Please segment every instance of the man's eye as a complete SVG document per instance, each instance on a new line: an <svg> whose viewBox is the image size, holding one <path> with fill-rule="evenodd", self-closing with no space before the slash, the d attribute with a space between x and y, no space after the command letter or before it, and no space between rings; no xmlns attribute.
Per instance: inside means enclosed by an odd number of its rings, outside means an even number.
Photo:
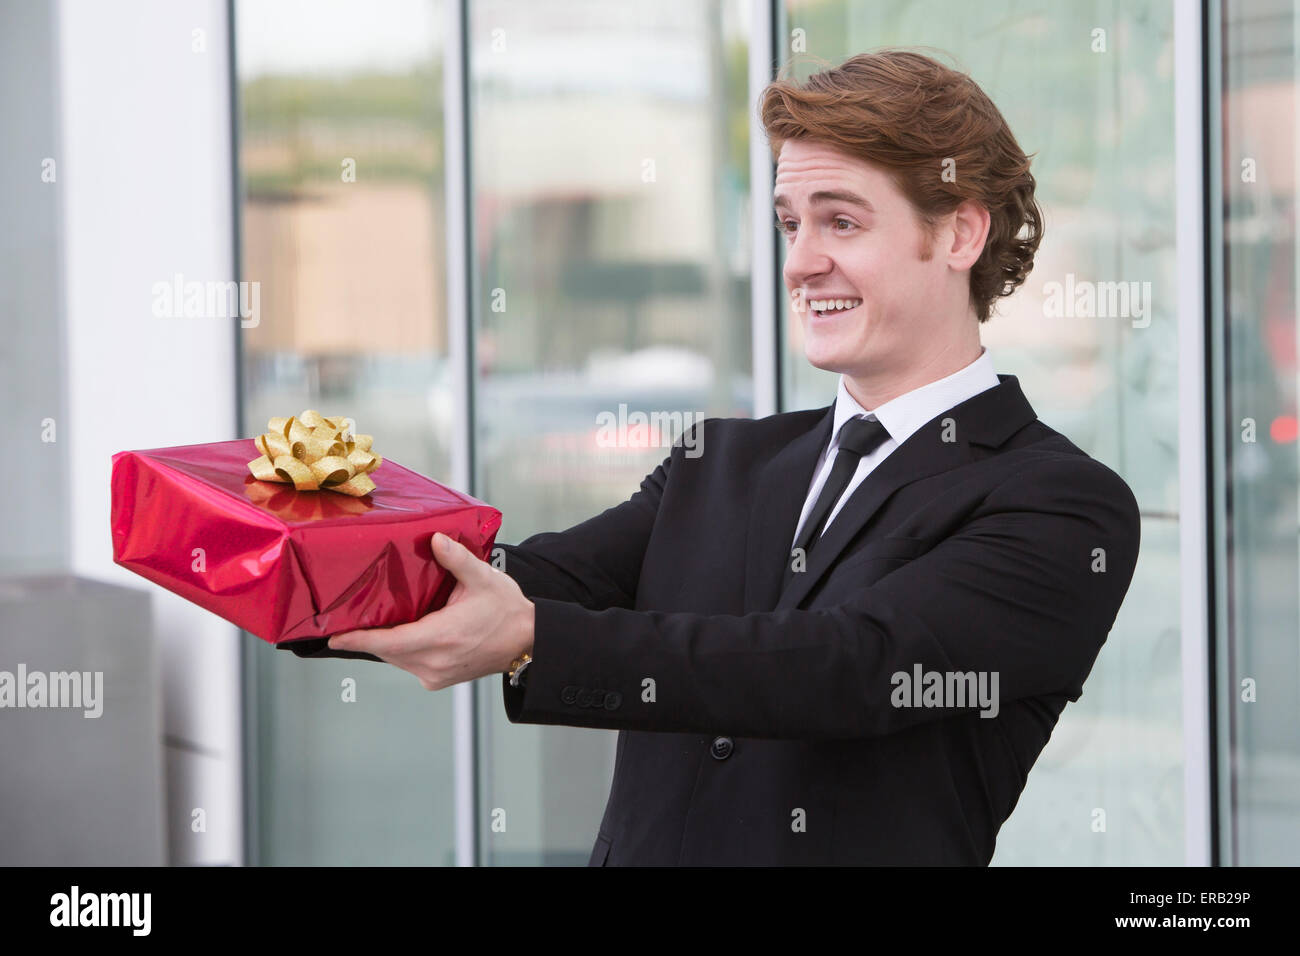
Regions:
<svg viewBox="0 0 1300 956"><path fill-rule="evenodd" d="M794 220L783 220L777 219L774 223L776 230L780 233L787 236L793 235L798 225ZM843 232L848 230L841 227L840 224L851 229L855 224L851 221L841 217L837 217L831 220L837 231Z"/></svg>

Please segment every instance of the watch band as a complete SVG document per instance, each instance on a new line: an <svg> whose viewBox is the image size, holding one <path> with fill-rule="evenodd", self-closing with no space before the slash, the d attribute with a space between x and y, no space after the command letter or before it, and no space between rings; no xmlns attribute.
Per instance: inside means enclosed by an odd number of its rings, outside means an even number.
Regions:
<svg viewBox="0 0 1300 956"><path fill-rule="evenodd" d="M524 686L523 681L523 677L528 666L532 661L531 655L526 653L512 662L512 667L509 673L509 682L511 686L517 687Z"/></svg>

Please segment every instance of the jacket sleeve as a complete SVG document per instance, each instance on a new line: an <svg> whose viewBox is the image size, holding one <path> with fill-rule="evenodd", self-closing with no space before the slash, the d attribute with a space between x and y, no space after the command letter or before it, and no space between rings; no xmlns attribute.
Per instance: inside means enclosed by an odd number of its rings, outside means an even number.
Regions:
<svg viewBox="0 0 1300 956"><path fill-rule="evenodd" d="M1093 459L1070 456L1018 473L990 493L968 522L933 548L836 606L733 615L637 611L615 606L597 610L543 596L536 599L534 658L522 689L502 682L510 721L585 727L795 739L856 738L887 734L916 724L982 709L980 705L900 706L897 675L983 673L1000 702L1062 692L1075 701L1114 620L1134 572L1140 536L1139 512L1129 487L1113 472Z"/></svg>
<svg viewBox="0 0 1300 956"><path fill-rule="evenodd" d="M684 449L680 438L669 455L643 482L630 499L564 531L538 533L516 545L500 545L504 553L503 571L514 579L528 598L570 602L590 610L634 607L642 564L673 461Z"/></svg>

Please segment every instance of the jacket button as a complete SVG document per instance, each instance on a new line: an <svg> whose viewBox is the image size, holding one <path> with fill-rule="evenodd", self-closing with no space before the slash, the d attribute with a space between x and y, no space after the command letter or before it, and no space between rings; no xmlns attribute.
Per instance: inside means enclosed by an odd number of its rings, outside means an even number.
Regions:
<svg viewBox="0 0 1300 956"><path fill-rule="evenodd" d="M597 709L603 707L605 698L607 692L598 688L592 692L590 707Z"/></svg>
<svg viewBox="0 0 1300 956"><path fill-rule="evenodd" d="M732 752L734 747L732 739L723 735L714 739L710 748L711 754L716 760L724 760L728 758Z"/></svg>
<svg viewBox="0 0 1300 956"><path fill-rule="evenodd" d="M605 695L604 705L605 709L612 711L617 709L621 704L622 699L621 694L615 691L610 691Z"/></svg>
<svg viewBox="0 0 1300 956"><path fill-rule="evenodd" d="M561 692L561 699L564 704L572 705L575 701L577 692L577 688L572 685L566 685Z"/></svg>
<svg viewBox="0 0 1300 956"><path fill-rule="evenodd" d="M577 691L575 702L577 706L585 708L591 705L592 691L587 688L582 688Z"/></svg>

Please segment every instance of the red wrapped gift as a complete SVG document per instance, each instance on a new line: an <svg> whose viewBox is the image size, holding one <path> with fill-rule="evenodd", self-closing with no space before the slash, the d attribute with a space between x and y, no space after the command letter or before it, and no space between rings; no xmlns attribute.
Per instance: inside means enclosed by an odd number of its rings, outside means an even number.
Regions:
<svg viewBox="0 0 1300 956"><path fill-rule="evenodd" d="M372 657L367 654L327 651L325 641L332 635L355 629L390 626L413 621L444 605L456 582L432 556L431 536L439 530L487 561L503 516L497 509L385 459L371 474L376 487L358 498L328 489L300 490L292 483L259 480L249 470L263 448L251 438L231 441L116 453L112 458L111 527L115 562L266 640L306 656Z"/></svg>

